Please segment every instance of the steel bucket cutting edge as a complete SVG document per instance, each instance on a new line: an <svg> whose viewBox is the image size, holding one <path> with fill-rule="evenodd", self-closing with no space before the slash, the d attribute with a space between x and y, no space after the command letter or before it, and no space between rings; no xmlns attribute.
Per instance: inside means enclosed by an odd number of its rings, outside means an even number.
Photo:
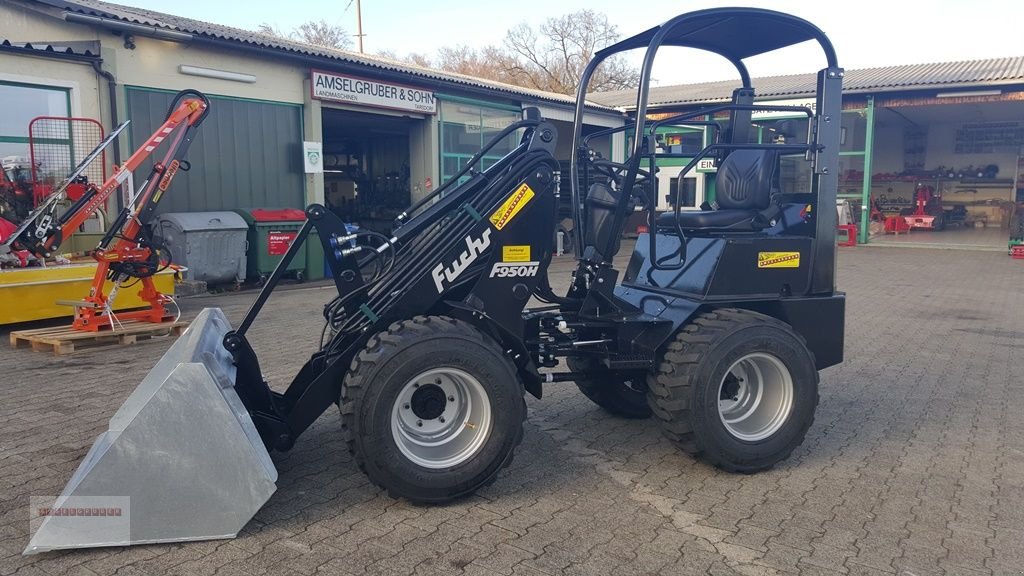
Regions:
<svg viewBox="0 0 1024 576"><path fill-rule="evenodd" d="M99 436L57 500L37 513L41 521L23 554L29 555L49 550L229 538L234 537L276 491L277 472L252 421L234 389L235 368L221 341L231 327L221 309L205 308L132 393L110 421L109 430Z"/></svg>

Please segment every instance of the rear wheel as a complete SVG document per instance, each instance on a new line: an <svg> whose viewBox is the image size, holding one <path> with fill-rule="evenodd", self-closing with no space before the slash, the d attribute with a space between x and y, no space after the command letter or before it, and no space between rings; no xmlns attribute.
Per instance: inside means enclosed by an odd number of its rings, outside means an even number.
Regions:
<svg viewBox="0 0 1024 576"><path fill-rule="evenodd" d="M494 481L501 469L510 463L515 448L521 440L525 408L522 389L514 366L491 338L465 322L445 317L420 317L392 324L385 332L375 335L353 361L344 383L340 407L349 450L371 481L395 496L418 502L439 503L465 496Z"/></svg>
<svg viewBox="0 0 1024 576"><path fill-rule="evenodd" d="M728 471L750 473L769 468L787 457L803 440L813 420L818 400L818 376L813 357L802 338L786 324L770 317L742 309L719 309L698 316L681 330L669 345L656 373L648 377L648 399L666 434L689 453L701 456L713 464Z"/></svg>
<svg viewBox="0 0 1024 576"><path fill-rule="evenodd" d="M587 377L579 376L575 381L578 388L587 398L610 413L620 417L639 419L649 417L652 413L646 399L645 373L641 372L635 373L624 373L609 371L596 359L581 357L567 359L568 367L574 372L593 374Z"/></svg>

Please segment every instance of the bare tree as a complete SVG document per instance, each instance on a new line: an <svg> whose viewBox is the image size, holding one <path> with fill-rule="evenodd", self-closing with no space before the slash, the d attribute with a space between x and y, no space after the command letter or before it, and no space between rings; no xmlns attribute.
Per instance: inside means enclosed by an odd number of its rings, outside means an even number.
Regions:
<svg viewBox="0 0 1024 576"><path fill-rule="evenodd" d="M523 22L507 31L503 45L478 48L460 45L441 48L434 59L420 54L413 54L401 59L419 65L525 87L566 94L574 94L580 82L583 70L597 51L615 42L619 37L617 29L604 14L589 9L548 19L536 30ZM604 91L637 87L639 80L639 70L620 57L612 57L603 62L592 78L588 91Z"/></svg>
<svg viewBox="0 0 1024 576"><path fill-rule="evenodd" d="M511 28L506 35L504 47L511 60L507 71L514 84L566 94L573 94L578 87L584 69L597 51L615 42L619 37L617 27L609 21L605 14L586 9L578 12L548 19L536 30L524 23ZM606 91L636 87L639 81L639 71L619 56L605 60L595 73L588 88L589 91Z"/></svg>
<svg viewBox="0 0 1024 576"><path fill-rule="evenodd" d="M388 50L381 50L376 52L376 55L395 61L408 63L425 68L434 68L436 67L431 59L428 55L421 53L411 53L403 57L397 55L394 51Z"/></svg>
<svg viewBox="0 0 1024 576"><path fill-rule="evenodd" d="M513 79L507 74L507 68L510 63L509 57L498 48L493 46L486 46L479 50L463 45L440 48L437 57L437 66L443 70L475 77L505 82L509 82Z"/></svg>
<svg viewBox="0 0 1024 576"><path fill-rule="evenodd" d="M342 27L330 24L324 20L308 21L302 24L289 33L283 33L278 26L264 22L258 26L257 32L278 37L304 42L309 44L331 48L342 49L350 48L352 44L351 38L347 31Z"/></svg>

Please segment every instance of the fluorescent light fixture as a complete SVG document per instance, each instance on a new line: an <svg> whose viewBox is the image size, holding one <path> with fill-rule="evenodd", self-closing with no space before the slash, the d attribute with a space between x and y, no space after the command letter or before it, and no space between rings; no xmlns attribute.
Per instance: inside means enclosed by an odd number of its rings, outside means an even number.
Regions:
<svg viewBox="0 0 1024 576"><path fill-rule="evenodd" d="M1001 90L981 90L979 91L967 91L949 92L939 93L935 96L938 98L953 98L979 96L996 96L1001 95Z"/></svg>
<svg viewBox="0 0 1024 576"><path fill-rule="evenodd" d="M199 67L188 65L179 65L178 69L181 74L211 78L247 83L256 83L256 76L249 74Z"/></svg>

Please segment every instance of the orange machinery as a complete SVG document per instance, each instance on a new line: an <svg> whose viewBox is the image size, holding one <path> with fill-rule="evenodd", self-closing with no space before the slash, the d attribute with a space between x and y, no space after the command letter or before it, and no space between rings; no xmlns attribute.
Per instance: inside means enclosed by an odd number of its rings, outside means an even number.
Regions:
<svg viewBox="0 0 1024 576"><path fill-rule="evenodd" d="M0 253L27 249L42 258L48 257L132 175L156 149L167 145L162 158L154 163L148 177L125 205L92 254L98 263L89 294L84 300L75 304L73 328L81 330L97 331L111 326L113 320L110 305L118 288L141 282L140 298L149 305L143 309L117 313L117 320L134 320L157 323L174 320L174 315L167 308L170 298L156 290L152 277L170 264L169 255L158 239L154 238L148 226L161 199L179 170L188 170L189 164L184 158L198 127L209 111L209 102L206 96L195 90L186 90L176 94L164 123L120 166L115 166L111 177L98 186L90 183L84 192L66 211L56 217L60 201L68 196L68 189L128 124L122 123L99 145L51 195L44 200L0 246ZM109 280L114 285L109 294L104 294L104 284Z"/></svg>

